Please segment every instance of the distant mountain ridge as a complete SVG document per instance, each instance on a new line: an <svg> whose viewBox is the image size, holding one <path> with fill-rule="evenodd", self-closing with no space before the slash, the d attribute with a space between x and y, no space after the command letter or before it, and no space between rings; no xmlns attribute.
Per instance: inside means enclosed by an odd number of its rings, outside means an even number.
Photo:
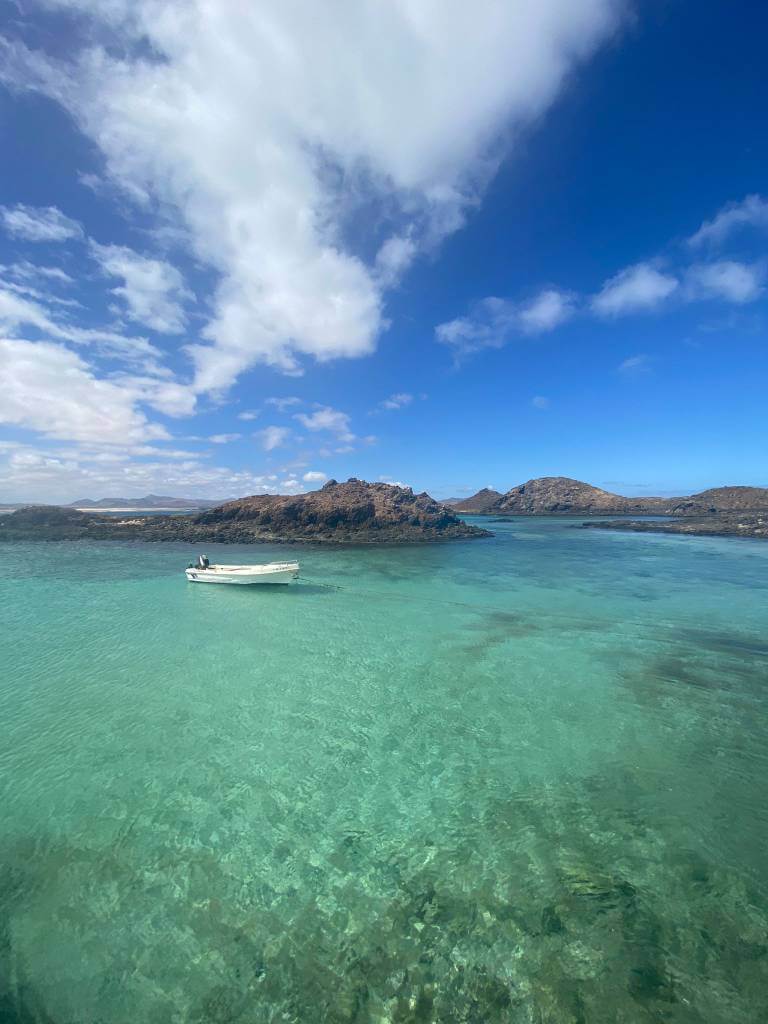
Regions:
<svg viewBox="0 0 768 1024"><path fill-rule="evenodd" d="M689 496L667 498L657 497L627 497L603 490L587 483L566 477L544 477L533 479L512 488L503 495L486 488L471 497L451 505L453 512L473 514L539 515L550 514L652 514L680 516L710 514L733 511L758 511L768 509L768 488L741 486L729 486L709 489Z"/></svg>
<svg viewBox="0 0 768 1024"><path fill-rule="evenodd" d="M87 498L72 502L66 507L75 508L82 508L107 509L111 508L128 509L182 509L207 508L222 504L220 500L183 498L150 494L139 498L104 498L96 500Z"/></svg>

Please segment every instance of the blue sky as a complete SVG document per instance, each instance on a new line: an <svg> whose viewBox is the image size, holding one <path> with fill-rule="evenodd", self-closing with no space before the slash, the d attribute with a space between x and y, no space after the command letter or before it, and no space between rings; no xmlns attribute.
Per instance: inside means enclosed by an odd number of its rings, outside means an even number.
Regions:
<svg viewBox="0 0 768 1024"><path fill-rule="evenodd" d="M767 432L768 136L764 50L768 11L753 3L558 0L430 4L335 1L318 20L315 5L265 1L234 20L226 4L168 3L159 17L152 0L0 2L0 502L157 493L213 497L315 488L329 477L400 481L440 496L465 494L488 485L504 490L533 476L563 474L627 493L683 493L723 483L768 485Z"/></svg>

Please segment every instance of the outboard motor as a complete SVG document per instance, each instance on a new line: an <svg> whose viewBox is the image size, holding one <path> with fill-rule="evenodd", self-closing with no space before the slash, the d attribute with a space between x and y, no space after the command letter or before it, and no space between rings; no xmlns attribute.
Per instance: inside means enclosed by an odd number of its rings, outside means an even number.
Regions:
<svg viewBox="0 0 768 1024"><path fill-rule="evenodd" d="M205 555L199 555L196 568L203 570L209 568L210 563L208 557Z"/></svg>

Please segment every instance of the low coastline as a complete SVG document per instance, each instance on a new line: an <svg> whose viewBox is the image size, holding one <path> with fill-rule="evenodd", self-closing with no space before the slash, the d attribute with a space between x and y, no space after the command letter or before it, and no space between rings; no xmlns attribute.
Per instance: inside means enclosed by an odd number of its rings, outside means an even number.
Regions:
<svg viewBox="0 0 768 1024"><path fill-rule="evenodd" d="M671 520L653 520L613 519L581 523L581 529L598 529L648 533L655 533L690 536L733 537L768 540L768 513L756 513L751 515L722 513L706 516L688 517Z"/></svg>

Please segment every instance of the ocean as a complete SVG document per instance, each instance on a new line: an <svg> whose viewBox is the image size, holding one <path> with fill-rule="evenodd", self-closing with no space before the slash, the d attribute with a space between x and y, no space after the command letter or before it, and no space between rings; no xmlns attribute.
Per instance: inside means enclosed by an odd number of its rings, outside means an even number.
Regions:
<svg viewBox="0 0 768 1024"><path fill-rule="evenodd" d="M182 570L198 551L180 544L52 543L0 545L0 613L3 654L0 683L0 1020L5 1024L260 1024L268 1022L524 1022L532 1024L607 1024L644 1022L757 1024L768 1012L768 543L579 530L576 520L531 518L492 524L495 538L417 547L360 548L206 546L212 562L300 558L303 582L284 588L211 587L186 583Z"/></svg>

